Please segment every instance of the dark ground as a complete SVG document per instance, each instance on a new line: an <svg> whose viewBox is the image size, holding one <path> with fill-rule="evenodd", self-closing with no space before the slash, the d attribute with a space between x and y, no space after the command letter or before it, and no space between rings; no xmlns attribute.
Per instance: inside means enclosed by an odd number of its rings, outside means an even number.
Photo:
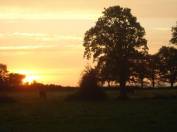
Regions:
<svg viewBox="0 0 177 132"><path fill-rule="evenodd" d="M48 99L45 101L40 99L36 91L11 92L7 95L14 98L16 102L8 103L0 103L0 132L56 132L115 132L113 131L123 132L173 132L177 131L177 98L164 98L164 97L173 95L177 94L177 90L141 90L132 95L130 100L114 100L118 93L115 91L107 91L110 98L109 100L100 102L86 102L66 101L63 99L74 91L58 91L48 92ZM157 96L163 98L153 98Z"/></svg>

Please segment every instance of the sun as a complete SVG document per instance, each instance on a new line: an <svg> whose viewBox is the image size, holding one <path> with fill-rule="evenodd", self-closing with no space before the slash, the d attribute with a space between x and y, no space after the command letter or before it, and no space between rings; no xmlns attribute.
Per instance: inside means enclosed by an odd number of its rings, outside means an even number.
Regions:
<svg viewBox="0 0 177 132"><path fill-rule="evenodd" d="M37 76L29 75L25 75L27 76L23 79L23 83L31 83L29 84L33 83L33 82L38 80L38 77Z"/></svg>
<svg viewBox="0 0 177 132"><path fill-rule="evenodd" d="M19 70L16 72L24 75L25 75L25 77L22 81L24 82L22 83L29 83L30 84L34 82L34 81L38 81L39 80L39 76L36 74L38 73L33 70Z"/></svg>

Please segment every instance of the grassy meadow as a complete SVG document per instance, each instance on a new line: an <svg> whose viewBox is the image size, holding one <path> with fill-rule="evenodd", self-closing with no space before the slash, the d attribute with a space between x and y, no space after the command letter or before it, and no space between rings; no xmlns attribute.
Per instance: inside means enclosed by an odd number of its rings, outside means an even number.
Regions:
<svg viewBox="0 0 177 132"><path fill-rule="evenodd" d="M47 131L54 132L54 131L61 132L115 132L113 131L124 132L168 132L177 130L177 98L167 98L171 96L177 95L177 90L173 89L164 89L156 90L137 90L135 94L130 94L130 100L117 100L115 99L118 94L118 90L107 90L109 98L108 100L104 101L87 102L81 101L66 101L65 99L68 95L73 94L76 90L49 91L47 94L47 101L40 99L37 91L21 91L11 92L7 95L14 98L16 102L8 103L0 103L0 132L37 132L41 131L43 132ZM162 98L154 98L158 96Z"/></svg>

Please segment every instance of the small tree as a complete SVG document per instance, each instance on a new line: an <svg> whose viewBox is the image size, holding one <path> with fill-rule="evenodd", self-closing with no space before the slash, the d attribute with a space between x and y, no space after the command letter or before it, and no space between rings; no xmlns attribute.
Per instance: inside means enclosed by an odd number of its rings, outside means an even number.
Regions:
<svg viewBox="0 0 177 132"><path fill-rule="evenodd" d="M158 80L159 82L159 71L160 73L159 69L160 65L160 61L157 55L155 54L153 55L148 55L147 58L148 65L147 66L147 77L148 79L151 83L152 88L156 87L155 86L155 84Z"/></svg>
<svg viewBox="0 0 177 132"><path fill-rule="evenodd" d="M160 62L160 72L161 80L167 82L169 82L171 85L172 88L175 82L176 84L177 78L177 49L176 49L172 47L166 47L164 46L159 50L158 55Z"/></svg>
<svg viewBox="0 0 177 132"><path fill-rule="evenodd" d="M87 66L83 73L82 77L80 81L80 87L78 92L68 97L69 100L79 100L83 101L88 100L88 101L99 100L104 100L106 97L106 95L103 90L99 87L98 82L99 82L98 77L97 71L95 69L88 67Z"/></svg>
<svg viewBox="0 0 177 132"><path fill-rule="evenodd" d="M7 66L4 64L0 64L0 89L3 89L6 85L6 83L8 75Z"/></svg>
<svg viewBox="0 0 177 132"><path fill-rule="evenodd" d="M131 74L130 81L136 82L140 83L142 89L144 86L144 79L147 78L148 74L148 65L147 56L140 54L137 56L137 60L134 60L131 65L132 65L131 70Z"/></svg>
<svg viewBox="0 0 177 132"><path fill-rule="evenodd" d="M175 27L172 27L172 37L170 41L171 43L177 45L177 23Z"/></svg>
<svg viewBox="0 0 177 132"><path fill-rule="evenodd" d="M87 66L82 76L80 83L80 90L79 95L81 99L86 100L98 100L103 99L105 98L105 94L100 88L98 84L98 80L97 71L95 69L88 67Z"/></svg>
<svg viewBox="0 0 177 132"><path fill-rule="evenodd" d="M86 67L86 68L81 79L80 84L80 88L87 91L91 91L97 88L98 88L98 83L97 85L98 81L96 70L88 67Z"/></svg>
<svg viewBox="0 0 177 132"><path fill-rule="evenodd" d="M16 88L21 85L22 85L22 81L25 77L26 76L21 74L15 73L10 73L8 76L8 85L9 83L10 87L14 87Z"/></svg>

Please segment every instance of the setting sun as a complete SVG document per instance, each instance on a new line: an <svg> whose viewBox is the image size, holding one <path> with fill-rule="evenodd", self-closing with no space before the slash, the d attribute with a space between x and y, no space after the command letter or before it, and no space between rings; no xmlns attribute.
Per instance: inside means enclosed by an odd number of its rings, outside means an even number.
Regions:
<svg viewBox="0 0 177 132"><path fill-rule="evenodd" d="M28 77L28 75L23 79L23 83L31 83L29 84L33 83L33 82L38 80L38 77L36 76L29 75Z"/></svg>
<svg viewBox="0 0 177 132"><path fill-rule="evenodd" d="M30 84L35 81L39 81L39 76L35 74L38 74L33 71L27 70L20 70L16 72L24 75L25 75L25 78L23 79L23 83L30 83Z"/></svg>

